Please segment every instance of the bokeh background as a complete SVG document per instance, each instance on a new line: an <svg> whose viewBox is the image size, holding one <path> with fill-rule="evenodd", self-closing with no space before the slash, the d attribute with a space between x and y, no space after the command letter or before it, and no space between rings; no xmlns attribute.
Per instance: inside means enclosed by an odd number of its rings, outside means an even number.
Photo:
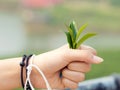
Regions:
<svg viewBox="0 0 120 90"><path fill-rule="evenodd" d="M86 79L91 79L109 75L115 73L120 73L120 0L0 0L0 59L15 57L21 56L24 54L28 54L32 53L39 54L59 47L67 43L66 37L64 33L66 29L65 24L69 24L74 19L79 27L86 23L88 23L88 27L86 28L85 32L96 32L99 34L96 36L88 40L84 43L93 47L98 51L98 55L104 58L104 62L102 64L98 65L93 65L92 67L92 71L86 75Z"/></svg>

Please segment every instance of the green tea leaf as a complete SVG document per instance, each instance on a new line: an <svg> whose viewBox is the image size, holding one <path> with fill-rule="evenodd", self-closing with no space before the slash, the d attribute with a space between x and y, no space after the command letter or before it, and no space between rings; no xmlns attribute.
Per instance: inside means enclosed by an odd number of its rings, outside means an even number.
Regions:
<svg viewBox="0 0 120 90"><path fill-rule="evenodd" d="M95 36L97 34L93 33L87 33L89 34L85 34L78 42L76 48L80 48L78 47L86 40L91 37Z"/></svg>
<svg viewBox="0 0 120 90"><path fill-rule="evenodd" d="M76 49L77 43L75 43L77 42L73 43L73 49Z"/></svg>
<svg viewBox="0 0 120 90"><path fill-rule="evenodd" d="M66 26L68 30L68 32L65 32L66 36L67 36L67 40L70 48L75 49L79 47L84 41L93 36L97 34L94 33L91 33L85 34L81 39L80 36L83 31L84 31L87 26L87 24L85 24L81 27L80 27L78 31L75 23L75 21L72 21L69 26L67 24Z"/></svg>
<svg viewBox="0 0 120 90"><path fill-rule="evenodd" d="M69 31L72 41L72 42L76 41L74 39L74 34L71 28L67 25L66 26L68 31Z"/></svg>
<svg viewBox="0 0 120 90"><path fill-rule="evenodd" d="M73 21L71 22L69 27L70 27L73 33L73 35L74 37L73 36L74 40L75 41L77 33L77 29L76 26L75 21Z"/></svg>
<svg viewBox="0 0 120 90"><path fill-rule="evenodd" d="M76 40L77 41L83 31L84 31L88 24L84 24L84 25L80 27L77 33Z"/></svg>
<svg viewBox="0 0 120 90"><path fill-rule="evenodd" d="M69 32L65 32L66 36L67 36L67 40L70 48L74 48L73 47L72 39Z"/></svg>

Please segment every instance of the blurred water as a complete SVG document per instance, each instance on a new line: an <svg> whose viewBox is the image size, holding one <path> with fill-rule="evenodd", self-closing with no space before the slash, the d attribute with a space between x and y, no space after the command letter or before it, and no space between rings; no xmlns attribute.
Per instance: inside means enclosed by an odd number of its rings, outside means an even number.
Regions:
<svg viewBox="0 0 120 90"><path fill-rule="evenodd" d="M25 31L24 23L20 16L18 14L5 12L0 12L0 56L4 56L17 54L22 51L28 47L30 48L27 48L35 51L42 50L40 49L45 50L54 49L59 47L66 43L67 43L66 37L64 33L62 32L57 32L57 34L52 34L52 33L47 36L45 35L43 35L38 38L38 37L33 39L26 36ZM88 40L88 41L84 43L90 45L93 47L97 49L104 50L111 49L115 50L116 49L120 49L120 37L119 35L115 35L111 34L111 35L106 34L102 35L101 32L99 35L93 38Z"/></svg>
<svg viewBox="0 0 120 90"><path fill-rule="evenodd" d="M119 35L115 35L111 34L113 35L103 34L100 33L96 36L91 38L84 42L84 44L90 45L91 46L99 50L104 50L102 51L107 50L120 50L120 36ZM51 38L49 42L56 42L54 43L49 44L52 48L59 47L59 46L64 44L67 43L66 36L65 37L64 33L59 34L61 35L57 35L51 36Z"/></svg>
<svg viewBox="0 0 120 90"><path fill-rule="evenodd" d="M25 45L25 37L23 29L24 30L23 24L20 17L17 15L13 13L1 12L0 13L0 56L9 55L15 54L21 52L23 48Z"/></svg>

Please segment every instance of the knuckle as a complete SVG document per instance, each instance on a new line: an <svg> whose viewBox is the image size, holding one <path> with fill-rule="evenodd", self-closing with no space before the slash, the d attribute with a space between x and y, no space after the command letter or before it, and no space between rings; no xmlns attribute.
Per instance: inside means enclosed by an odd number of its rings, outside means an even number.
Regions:
<svg viewBox="0 0 120 90"><path fill-rule="evenodd" d="M83 49L88 50L94 54L97 55L97 51L93 48L89 46L85 45L82 45Z"/></svg>
<svg viewBox="0 0 120 90"><path fill-rule="evenodd" d="M86 57L90 55L92 53L90 51L86 50L85 49L84 54Z"/></svg>
<svg viewBox="0 0 120 90"><path fill-rule="evenodd" d="M89 72L91 69L91 65L86 63L83 70L84 70L85 73Z"/></svg>
<svg viewBox="0 0 120 90"><path fill-rule="evenodd" d="M80 77L80 81L86 80L85 79L85 74L81 73Z"/></svg>
<svg viewBox="0 0 120 90"><path fill-rule="evenodd" d="M89 72L91 69L91 65L88 65L86 68L86 72Z"/></svg>
<svg viewBox="0 0 120 90"><path fill-rule="evenodd" d="M76 82L72 87L70 84L70 88L74 89L78 87L78 84Z"/></svg>
<svg viewBox="0 0 120 90"><path fill-rule="evenodd" d="M87 49L92 52L92 53L96 55L97 53L97 51L93 48L89 46L87 46Z"/></svg>
<svg viewBox="0 0 120 90"><path fill-rule="evenodd" d="M84 54L84 58L87 60L91 59L92 57L92 53L90 51L86 50L85 50Z"/></svg>
<svg viewBox="0 0 120 90"><path fill-rule="evenodd" d="M63 83L65 87L65 88L69 88L74 89L78 87L78 84L74 82L72 82L70 81L65 78L63 78Z"/></svg>

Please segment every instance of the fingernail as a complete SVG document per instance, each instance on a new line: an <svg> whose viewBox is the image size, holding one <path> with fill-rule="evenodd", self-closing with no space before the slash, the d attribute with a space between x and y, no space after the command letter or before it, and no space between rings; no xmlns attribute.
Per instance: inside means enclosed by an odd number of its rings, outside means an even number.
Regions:
<svg viewBox="0 0 120 90"><path fill-rule="evenodd" d="M96 63L100 63L104 61L103 59L97 56L94 56L93 59Z"/></svg>

